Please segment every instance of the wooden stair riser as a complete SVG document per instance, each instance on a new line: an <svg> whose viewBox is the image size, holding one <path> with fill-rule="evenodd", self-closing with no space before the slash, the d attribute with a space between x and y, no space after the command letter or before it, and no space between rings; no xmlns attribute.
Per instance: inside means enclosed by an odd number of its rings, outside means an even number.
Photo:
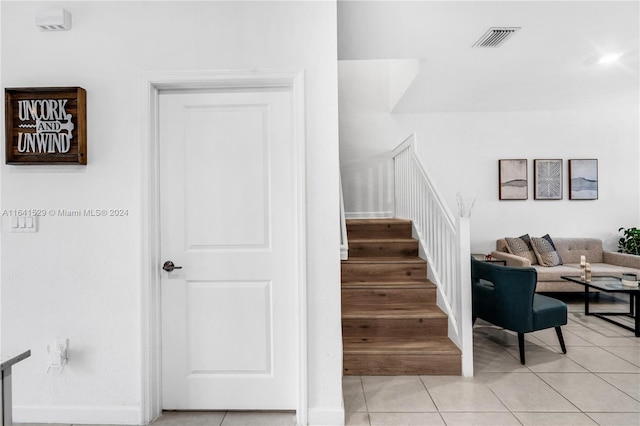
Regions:
<svg viewBox="0 0 640 426"><path fill-rule="evenodd" d="M383 257L392 256L418 256L418 243L416 240L410 241L385 241L377 240L369 242L362 240L358 240L355 242L349 242L349 254L350 258L357 257L374 257L379 256Z"/></svg>
<svg viewBox="0 0 640 426"><path fill-rule="evenodd" d="M427 339L430 337L440 337L448 335L448 320L446 316L443 318L343 318L342 323L342 328L343 338L348 338L352 337L363 338L385 337L408 338L414 337L417 339Z"/></svg>
<svg viewBox="0 0 640 426"><path fill-rule="evenodd" d="M461 370L460 355L440 354L405 355L387 354L353 354L345 353L343 359L343 369L344 375L369 375L373 372L378 375L461 375Z"/></svg>
<svg viewBox="0 0 640 426"><path fill-rule="evenodd" d="M386 223L361 223L357 221L347 221L347 234L349 239L385 238L412 238L412 226L410 222Z"/></svg>
<svg viewBox="0 0 640 426"><path fill-rule="evenodd" d="M342 308L357 307L384 306L384 304L412 303L421 302L428 305L434 305L436 302L436 291L435 287L419 289L407 288L400 287L396 289L356 289L342 288Z"/></svg>
<svg viewBox="0 0 640 426"><path fill-rule="evenodd" d="M344 375L461 375L461 353L448 337L448 317L436 305L437 290L434 284L427 280L427 263L418 257L418 242L411 237L412 230L411 221L394 219L377 219L373 220L348 220L349 260L342 262L342 320Z"/></svg>
<svg viewBox="0 0 640 426"><path fill-rule="evenodd" d="M424 280L427 275L427 268L426 263L353 263L343 262L341 269L341 278L343 283L352 282L375 281L385 281L414 280Z"/></svg>

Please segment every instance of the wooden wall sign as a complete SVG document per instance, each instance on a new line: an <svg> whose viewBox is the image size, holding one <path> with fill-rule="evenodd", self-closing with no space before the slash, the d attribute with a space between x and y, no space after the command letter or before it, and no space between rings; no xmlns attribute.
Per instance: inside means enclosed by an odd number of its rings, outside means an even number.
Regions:
<svg viewBox="0 0 640 426"><path fill-rule="evenodd" d="M87 164L86 143L86 91L79 87L61 87L57 88L5 88L6 140L6 164Z"/></svg>

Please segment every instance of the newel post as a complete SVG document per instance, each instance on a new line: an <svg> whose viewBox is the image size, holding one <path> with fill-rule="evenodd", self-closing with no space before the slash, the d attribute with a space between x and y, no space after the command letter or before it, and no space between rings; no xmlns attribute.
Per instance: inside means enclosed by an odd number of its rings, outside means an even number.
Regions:
<svg viewBox="0 0 640 426"><path fill-rule="evenodd" d="M464 377L473 377L473 347L472 314L471 284L470 251L470 221L468 217L457 217L456 222L459 260L458 258L461 309L460 316L460 324L462 348L462 373Z"/></svg>

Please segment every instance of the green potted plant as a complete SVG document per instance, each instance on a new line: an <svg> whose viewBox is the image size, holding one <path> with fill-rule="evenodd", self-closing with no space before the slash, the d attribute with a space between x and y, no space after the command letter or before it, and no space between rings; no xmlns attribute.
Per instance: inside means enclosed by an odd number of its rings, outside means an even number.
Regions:
<svg viewBox="0 0 640 426"><path fill-rule="evenodd" d="M617 231L623 231L623 237L619 239L619 252L631 254L636 255L640 255L640 229L633 227L627 229L621 228Z"/></svg>

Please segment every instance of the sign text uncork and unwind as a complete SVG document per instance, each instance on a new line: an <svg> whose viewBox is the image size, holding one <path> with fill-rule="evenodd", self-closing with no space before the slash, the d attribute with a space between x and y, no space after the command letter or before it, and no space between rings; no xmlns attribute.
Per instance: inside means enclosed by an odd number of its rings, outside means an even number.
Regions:
<svg viewBox="0 0 640 426"><path fill-rule="evenodd" d="M45 88L5 89L7 140L6 160L7 164L86 164L86 92L81 88Z"/></svg>

